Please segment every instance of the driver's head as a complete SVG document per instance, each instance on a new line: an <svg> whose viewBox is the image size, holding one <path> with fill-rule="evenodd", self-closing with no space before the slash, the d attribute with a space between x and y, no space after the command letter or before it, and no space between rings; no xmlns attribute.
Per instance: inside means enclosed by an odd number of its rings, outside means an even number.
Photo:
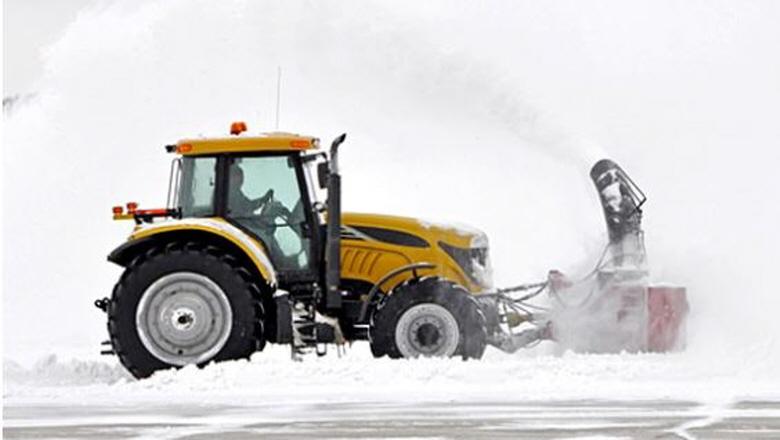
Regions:
<svg viewBox="0 0 780 440"><path fill-rule="evenodd" d="M237 165L231 168L230 177L230 189L235 190L240 189L243 184L244 180L244 175L243 170Z"/></svg>

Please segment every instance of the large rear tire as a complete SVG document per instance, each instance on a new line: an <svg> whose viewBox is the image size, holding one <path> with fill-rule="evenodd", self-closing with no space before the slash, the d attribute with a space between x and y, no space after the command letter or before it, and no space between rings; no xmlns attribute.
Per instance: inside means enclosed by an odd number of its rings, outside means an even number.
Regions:
<svg viewBox="0 0 780 440"><path fill-rule="evenodd" d="M372 317L369 333L371 350L375 357L380 357L386 354L391 358L440 357L460 356L464 359L474 358L479 359L483 355L486 345L486 333L485 318L480 308L472 296L462 287L454 283L435 277L409 280L395 288L377 308Z"/></svg>
<svg viewBox="0 0 780 440"><path fill-rule="evenodd" d="M147 377L157 370L193 364L203 365L209 362L245 358L265 345L263 321L265 317L259 286L247 269L243 267L231 256L214 247L201 247L193 243L173 243L161 248L153 248L135 258L127 267L114 289L108 312L108 328L113 349L124 366L137 378Z"/></svg>

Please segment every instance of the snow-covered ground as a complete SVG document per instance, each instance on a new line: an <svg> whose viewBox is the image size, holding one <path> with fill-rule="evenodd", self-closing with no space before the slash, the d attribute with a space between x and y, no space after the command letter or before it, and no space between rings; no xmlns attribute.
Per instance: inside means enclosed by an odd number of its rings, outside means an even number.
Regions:
<svg viewBox="0 0 780 440"><path fill-rule="evenodd" d="M319 399L333 401L417 401L461 399L527 401L593 399L683 400L709 404L726 404L743 400L780 400L780 392L773 367L764 364L741 361L711 363L694 360L687 354L637 354L593 355L566 353L559 356L530 353L507 355L491 348L482 361L459 361L444 359L393 360L372 358L366 343L356 343L342 356L332 353L325 357L307 356L301 362L291 361L288 347L276 346L254 355L251 360L213 364L201 369L195 366L161 372L146 380L137 381L129 377L113 358L95 359L60 359L54 356L41 359L30 367L7 361L5 365L4 397L13 403L38 403L71 395L72 401L129 403L174 397L183 403L229 404L237 399L249 398L284 403Z"/></svg>
<svg viewBox="0 0 780 440"><path fill-rule="evenodd" d="M157 437L201 434L273 420L309 421L322 430L344 418L385 416L411 436L421 413L451 428L461 419L476 426L495 413L503 426L528 428L546 417L560 427L577 414L589 415L581 431L628 437L644 423L656 424L661 435L695 435L696 426L739 424L757 435L776 436L780 390L780 300L774 280L780 247L777 166L780 161L780 56L780 4L770 1L430 2L102 1L81 12L57 43L43 51L45 70L34 95L3 115L3 381L5 435L49 437L67 424L69 437L106 436L94 426L117 425L115 435ZM594 160L609 156L619 162L648 194L644 222L653 279L687 286L691 305L688 347L685 353L662 355L555 355L549 345L509 356L490 349L483 361L416 360L395 362L370 359L366 346L357 343L345 356L309 357L297 364L279 346L250 360L165 372L141 382L128 378L115 360L95 355L105 335L105 316L90 304L109 294L120 270L105 261L105 255L125 238L129 226L110 222L109 207L132 200L151 208L164 204L169 159L162 146L195 134L225 134L232 120L245 120L251 131L273 130L277 69L283 69L281 129L330 138L346 130L350 135L342 150L345 210L390 213L472 224L488 233L498 285L540 280L553 267L577 277L590 269L606 239L602 215L587 173ZM584 427L596 419L605 424L592 432ZM607 427L635 422L624 431Z"/></svg>
<svg viewBox="0 0 780 440"><path fill-rule="evenodd" d="M248 360L159 372L146 381L134 381L111 359L97 360L44 358L30 367L5 362L4 404L6 434L22 438L54 432L66 432L73 436L106 435L120 431L131 438L173 438L231 432L284 437L288 435L364 436L368 435L444 437L518 437L520 431L533 438L592 433L630 438L640 432L670 436L726 434L780 435L780 402L775 372L759 364L701 362L686 354L551 355L532 353L510 356L490 349L482 362L429 359L394 361L371 358L366 344L358 343L340 357L333 353L325 357L307 356L301 362L291 361L289 350L276 345Z"/></svg>

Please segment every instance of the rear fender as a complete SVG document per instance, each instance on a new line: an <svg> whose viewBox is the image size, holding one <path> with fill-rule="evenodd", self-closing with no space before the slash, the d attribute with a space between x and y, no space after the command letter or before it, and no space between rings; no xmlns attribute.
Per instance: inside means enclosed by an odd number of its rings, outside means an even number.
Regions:
<svg viewBox="0 0 780 440"><path fill-rule="evenodd" d="M134 231L127 242L118 247L108 255L108 260L125 267L129 264L135 256L153 246L172 241L195 241L212 243L222 247L231 252L238 258L245 258L250 265L254 267L269 287L275 288L277 284L277 277L272 264L261 244L244 232L223 220L214 218L203 218L174 220L141 226Z"/></svg>

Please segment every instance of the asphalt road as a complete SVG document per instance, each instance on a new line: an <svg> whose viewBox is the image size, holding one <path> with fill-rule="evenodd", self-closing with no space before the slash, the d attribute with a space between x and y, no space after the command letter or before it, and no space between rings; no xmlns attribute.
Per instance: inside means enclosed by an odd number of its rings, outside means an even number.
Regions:
<svg viewBox="0 0 780 440"><path fill-rule="evenodd" d="M780 402L746 402L710 406L678 401L548 401L513 403L425 403L417 404L359 403L259 404L255 402L238 402L233 406L160 404L107 406L50 404L29 406L4 406L3 437L9 439L56 439L68 438L91 439L214 439L235 439L253 437L269 439L324 438L487 438L570 439L574 438L723 439L743 438L760 439L780 439Z"/></svg>

